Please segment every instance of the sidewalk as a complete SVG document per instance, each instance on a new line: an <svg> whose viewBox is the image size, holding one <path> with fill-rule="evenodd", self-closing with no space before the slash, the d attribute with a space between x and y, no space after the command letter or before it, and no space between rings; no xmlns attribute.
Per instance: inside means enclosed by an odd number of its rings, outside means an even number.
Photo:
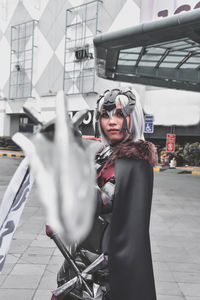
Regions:
<svg viewBox="0 0 200 300"><path fill-rule="evenodd" d="M2 272L0 275L0 299L5 300L51 300L51 292L56 286L56 275L63 261L63 258L52 240L45 235L45 212L38 198L38 197L34 187L25 206L23 213L11 244L10 250L8 255Z"/></svg>
<svg viewBox="0 0 200 300"><path fill-rule="evenodd" d="M155 174L155 186L152 206L151 229L152 252L157 294L157 300L200 300L200 259L199 255L200 245L200 203L198 195L199 185L199 178L191 176L176 176L177 170L168 169L168 171ZM39 200L34 186L25 207L20 222L14 236L0 279L0 299L5 300L51 300L51 292L56 286L56 275L63 261L63 257L52 240L47 237L45 233L45 212ZM6 186L7 182L3 184Z"/></svg>

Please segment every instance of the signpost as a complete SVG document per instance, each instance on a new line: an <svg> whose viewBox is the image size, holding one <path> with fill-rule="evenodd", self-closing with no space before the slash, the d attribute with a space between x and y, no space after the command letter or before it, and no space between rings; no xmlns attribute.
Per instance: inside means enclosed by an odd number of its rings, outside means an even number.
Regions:
<svg viewBox="0 0 200 300"><path fill-rule="evenodd" d="M153 115L146 115L145 118L145 127L144 132L147 133L153 133L154 131L154 126L153 122L154 118Z"/></svg>
<svg viewBox="0 0 200 300"><path fill-rule="evenodd" d="M166 152L174 152L175 150L175 143L176 135L174 134L167 134L166 145Z"/></svg>

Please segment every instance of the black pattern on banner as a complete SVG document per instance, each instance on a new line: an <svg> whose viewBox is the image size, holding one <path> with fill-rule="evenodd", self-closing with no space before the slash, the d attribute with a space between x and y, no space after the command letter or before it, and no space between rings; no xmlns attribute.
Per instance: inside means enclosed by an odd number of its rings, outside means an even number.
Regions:
<svg viewBox="0 0 200 300"><path fill-rule="evenodd" d="M0 246L1 250L6 249L4 250L6 251L1 251L0 260L0 271L2 270L6 257L8 249L8 244L9 246L11 241L20 217L21 213L20 211L20 215L16 218L18 218L15 223L14 221L10 215L13 211L16 215L25 201L30 190L30 174L29 169L28 169L20 186L12 204L6 217L5 218L0 230ZM10 235L10 241L8 237L8 236ZM12 220L7 220L10 218ZM7 236L6 241L5 239ZM5 241L5 245L4 244Z"/></svg>

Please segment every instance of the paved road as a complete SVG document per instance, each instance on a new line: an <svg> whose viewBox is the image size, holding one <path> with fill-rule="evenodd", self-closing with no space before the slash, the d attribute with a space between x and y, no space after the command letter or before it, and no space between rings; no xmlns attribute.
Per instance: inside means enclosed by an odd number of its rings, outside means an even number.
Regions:
<svg viewBox="0 0 200 300"><path fill-rule="evenodd" d="M178 174L178 170L168 170L161 172L155 172L155 184L153 200L151 226L152 252L158 300L200 300L200 199L199 195L200 189L200 176L184 174ZM16 232L2 273L0 276L0 299L7 300L50 300L51 296L51 290L56 287L56 273L63 260L61 255L54 245L52 241L45 236L44 227L45 223L44 218L44 212L38 199L35 188L34 187L24 210L20 223ZM0 160L0 199L1 199L9 180L21 159L1 157Z"/></svg>
<svg viewBox="0 0 200 300"><path fill-rule="evenodd" d="M26 205L18 227L13 239L9 254L7 257L6 262L1 275L0 276L0 299L5 300L28 300L32 299L37 300L49 300L51 297L51 290L56 287L56 273L63 260L52 240L46 237L45 232L45 214L40 202L39 202L35 188L33 188L28 201ZM2 157L0 160L0 194L1 198L10 178L17 167L21 159L15 158L10 158Z"/></svg>
<svg viewBox="0 0 200 300"><path fill-rule="evenodd" d="M155 184L151 224L151 228L154 268L157 286L157 292L160 300L200 300L200 196L200 176L180 174L175 170L168 170L161 173L155 173Z"/></svg>

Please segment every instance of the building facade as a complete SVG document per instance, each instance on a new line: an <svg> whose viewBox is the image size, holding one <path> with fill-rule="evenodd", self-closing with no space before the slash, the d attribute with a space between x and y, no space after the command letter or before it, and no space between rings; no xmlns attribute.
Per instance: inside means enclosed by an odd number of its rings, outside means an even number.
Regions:
<svg viewBox="0 0 200 300"><path fill-rule="evenodd" d="M83 129L84 133L92 134L92 117L98 95L106 90L122 84L98 78L95 73L93 38L97 33L109 32L136 25L143 21L149 21L158 17L166 17L174 12L178 8L166 7L161 7L161 0L142 1L136 0L16 0L0 0L0 129L0 136L11 136L18 131L33 131L33 125L31 121L25 114L23 110L24 105L33 106L41 112L46 121L55 116L55 98L58 90L64 89L68 111L72 115L80 109L89 109L88 117L84 120ZM179 127L179 134L183 136L186 129L188 136L195 132L198 136L200 114L199 93L163 90L139 85L133 85L139 94L142 105L146 114L153 114L156 129L151 138L165 138L165 131L173 131ZM190 9L198 8L199 1L192 0L192 5ZM180 109L180 114L173 113ZM176 0L176 5L182 6ZM179 12L187 7L181 7Z"/></svg>

